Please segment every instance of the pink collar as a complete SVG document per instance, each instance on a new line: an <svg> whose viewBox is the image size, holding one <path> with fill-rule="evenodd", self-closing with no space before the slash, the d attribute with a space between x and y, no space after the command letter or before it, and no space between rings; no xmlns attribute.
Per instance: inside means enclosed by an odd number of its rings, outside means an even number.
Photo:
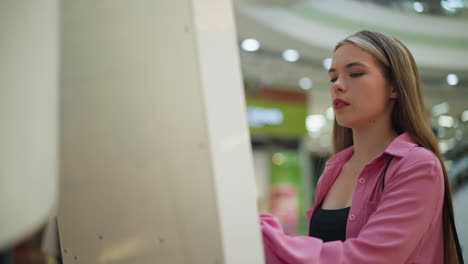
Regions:
<svg viewBox="0 0 468 264"><path fill-rule="evenodd" d="M385 153L397 157L402 157L412 148L417 144L409 134L407 131L394 139L386 148L383 153ZM332 164L341 162L342 163L348 160L354 152L354 147L350 146L335 154L332 158L327 161L327 164Z"/></svg>

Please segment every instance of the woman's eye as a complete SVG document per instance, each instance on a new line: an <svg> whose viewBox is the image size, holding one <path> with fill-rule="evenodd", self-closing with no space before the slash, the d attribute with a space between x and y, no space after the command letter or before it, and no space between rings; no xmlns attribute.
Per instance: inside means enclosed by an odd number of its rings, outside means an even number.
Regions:
<svg viewBox="0 0 468 264"><path fill-rule="evenodd" d="M363 73L354 73L349 75L354 78L359 77L363 75Z"/></svg>
<svg viewBox="0 0 468 264"><path fill-rule="evenodd" d="M331 78L330 81L332 83L333 83L338 79L336 78Z"/></svg>

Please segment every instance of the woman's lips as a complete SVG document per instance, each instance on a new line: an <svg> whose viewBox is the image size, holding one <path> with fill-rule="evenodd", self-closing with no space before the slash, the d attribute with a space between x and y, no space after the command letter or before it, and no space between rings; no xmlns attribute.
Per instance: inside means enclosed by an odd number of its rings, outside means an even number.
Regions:
<svg viewBox="0 0 468 264"><path fill-rule="evenodd" d="M348 102L341 99L335 99L333 102L333 106L335 110L342 109L350 105Z"/></svg>

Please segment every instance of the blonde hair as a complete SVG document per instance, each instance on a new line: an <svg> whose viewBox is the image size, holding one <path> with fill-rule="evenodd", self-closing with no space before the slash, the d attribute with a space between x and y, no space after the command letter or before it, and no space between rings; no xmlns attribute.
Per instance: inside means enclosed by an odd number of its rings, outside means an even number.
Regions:
<svg viewBox="0 0 468 264"><path fill-rule="evenodd" d="M339 42L335 47L335 51L343 45L354 44L365 50L374 57L376 61L380 66L386 78L395 88L399 96L394 105L391 119L394 130L399 134L406 132L421 146L431 151L437 156L441 163L443 171L445 189L443 211L444 253L444 263L449 264L462 263L460 247L456 233L454 221L451 190L446 170L441 153L439 149L437 140L432 130L425 110L419 73L414 59L412 55L405 45L397 39L377 32L365 31L360 31ZM352 129L340 126L335 119L333 133L333 141L335 153L353 145Z"/></svg>

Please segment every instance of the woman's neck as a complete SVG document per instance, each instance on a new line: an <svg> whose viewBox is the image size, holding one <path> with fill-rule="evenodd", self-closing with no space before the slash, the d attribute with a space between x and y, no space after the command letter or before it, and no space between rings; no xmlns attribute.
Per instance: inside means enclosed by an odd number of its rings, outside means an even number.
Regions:
<svg viewBox="0 0 468 264"><path fill-rule="evenodd" d="M376 157L383 152L386 148L398 135L392 128L390 125L388 126L370 126L361 129L357 129L353 128L353 137L354 153L351 159L356 162L366 164L372 161Z"/></svg>

